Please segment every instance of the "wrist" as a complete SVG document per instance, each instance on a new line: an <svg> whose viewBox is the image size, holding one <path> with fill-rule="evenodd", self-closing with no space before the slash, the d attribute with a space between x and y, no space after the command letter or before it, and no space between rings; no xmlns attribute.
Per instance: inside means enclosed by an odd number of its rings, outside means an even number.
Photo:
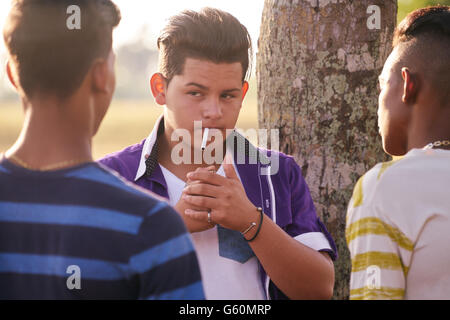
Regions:
<svg viewBox="0 0 450 320"><path fill-rule="evenodd" d="M252 222L257 224L259 219L258 208L252 204L253 205L249 206L245 211L244 210L242 216L245 217L240 225L237 229L237 231L242 232L251 226Z"/></svg>
<svg viewBox="0 0 450 320"><path fill-rule="evenodd" d="M241 233L245 240L249 242L253 241L258 235L261 229L262 223L263 223L264 215L262 208L258 207L255 207L254 213L256 216L253 222L251 222L247 228L245 230L241 231Z"/></svg>

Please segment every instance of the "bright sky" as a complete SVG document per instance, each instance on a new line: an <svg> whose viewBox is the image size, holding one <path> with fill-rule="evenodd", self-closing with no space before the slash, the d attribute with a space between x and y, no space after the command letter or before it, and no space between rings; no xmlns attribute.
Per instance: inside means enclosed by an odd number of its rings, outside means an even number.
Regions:
<svg viewBox="0 0 450 320"><path fill-rule="evenodd" d="M192 9L197 10L205 6L214 7L224 10L232 14L240 20L248 29L256 49L257 38L258 38L264 0L252 0L248 1L242 0L166 0L159 1L146 0L113 0L119 7L122 13L122 20L114 35L115 39L115 48L126 42L132 41L139 32L142 32L142 29L145 25L152 38L148 42L153 45L156 41L156 36L163 27L166 19L184 9ZM3 26L11 2L6 0L0 0L0 25ZM0 53L5 51L3 41L0 41Z"/></svg>

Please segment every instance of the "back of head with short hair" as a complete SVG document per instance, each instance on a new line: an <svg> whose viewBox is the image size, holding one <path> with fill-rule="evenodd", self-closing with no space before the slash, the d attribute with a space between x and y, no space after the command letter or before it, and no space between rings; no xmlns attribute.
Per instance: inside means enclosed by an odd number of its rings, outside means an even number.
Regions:
<svg viewBox="0 0 450 320"><path fill-rule="evenodd" d="M170 18L168 23L161 33L157 42L160 53L159 68L164 77L169 81L176 75L182 74L186 58L192 58L210 61L216 63L229 63L240 62L243 70L242 80L245 80L251 68L252 50L251 39L247 30L235 17L230 14L220 10L211 8L204 8L198 12L186 10Z"/></svg>
<svg viewBox="0 0 450 320"><path fill-rule="evenodd" d="M412 39L425 34L429 36L439 37L443 40L449 40L444 37L450 37L450 6L432 6L430 7L422 8L414 11L405 17L397 27L394 34L393 45L395 46L400 43L409 41Z"/></svg>
<svg viewBox="0 0 450 320"><path fill-rule="evenodd" d="M107 57L112 47L112 29L119 24L121 18L120 11L111 0L13 0L12 8L7 19L3 32L4 40L18 77L17 81L27 97L31 98L36 93L52 94L65 99L78 89L95 59ZM67 21L70 16L68 12L68 7L76 4L80 9L80 29L70 30L67 25Z"/></svg>
<svg viewBox="0 0 450 320"><path fill-rule="evenodd" d="M427 80L433 82L433 86L441 93L442 101L450 97L450 6L433 6L416 10L409 14L397 27L394 34L393 47L402 46L404 58L414 57L413 61L418 65L420 64Z"/></svg>

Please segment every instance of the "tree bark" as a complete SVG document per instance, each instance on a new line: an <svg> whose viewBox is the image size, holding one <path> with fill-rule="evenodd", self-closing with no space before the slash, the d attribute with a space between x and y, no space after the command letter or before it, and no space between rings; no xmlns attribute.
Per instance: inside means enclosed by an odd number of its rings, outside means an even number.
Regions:
<svg viewBox="0 0 450 320"><path fill-rule="evenodd" d="M336 242L340 258L335 263L336 277L334 299L347 299L349 295L349 281L351 265L345 238L345 221L347 205L351 197L353 188L358 178L378 162L388 160L382 149L378 133L377 118L378 93L377 84L383 65L391 50L392 36L396 22L397 0L265 0L257 57L258 101L259 128L279 129L280 141L279 150L294 156L303 171L319 216L323 220ZM380 10L378 28L376 12L367 9L375 4Z"/></svg>

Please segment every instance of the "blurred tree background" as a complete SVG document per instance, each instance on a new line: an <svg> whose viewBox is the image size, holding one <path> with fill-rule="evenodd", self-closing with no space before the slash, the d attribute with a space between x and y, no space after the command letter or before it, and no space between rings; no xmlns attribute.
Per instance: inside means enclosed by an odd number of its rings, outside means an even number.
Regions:
<svg viewBox="0 0 450 320"><path fill-rule="evenodd" d="M117 87L112 105L94 141L94 157L97 158L142 140L149 134L157 117L161 114L162 108L154 104L149 87L149 79L152 73L157 71L157 55L156 44L149 44L149 39L157 39L150 31L143 27L137 35L130 35L131 41L116 48L117 61L116 65L117 81ZM23 120L22 112L17 95L8 81L5 73L3 70L0 74L0 152L5 150L17 139ZM255 77L250 80L250 90L246 98L237 126L239 129L258 128L258 118ZM450 5L450 0L398 0L398 22L410 12L418 8L437 4ZM6 57L4 53L0 58L0 65L4 66Z"/></svg>

